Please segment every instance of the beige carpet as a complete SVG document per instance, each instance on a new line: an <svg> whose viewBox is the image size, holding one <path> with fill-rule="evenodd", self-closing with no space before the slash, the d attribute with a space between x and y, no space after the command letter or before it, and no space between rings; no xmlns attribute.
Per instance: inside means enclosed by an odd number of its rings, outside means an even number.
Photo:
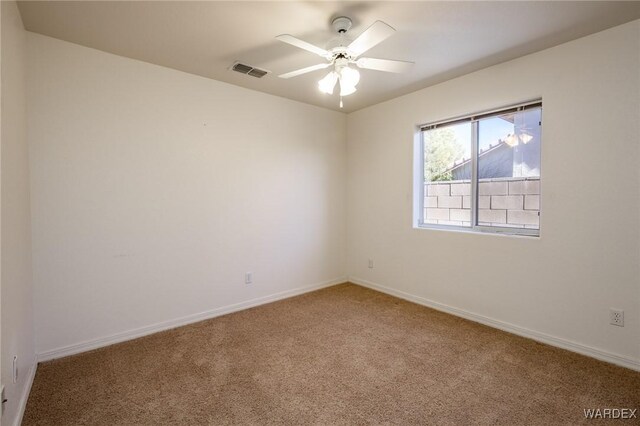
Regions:
<svg viewBox="0 0 640 426"><path fill-rule="evenodd" d="M640 404L640 374L486 327L347 283L305 295L153 335L95 351L39 365L25 415L23 425L164 425L239 424L534 424L544 425L585 423L583 408L638 408ZM617 424L638 424L638 419Z"/></svg>

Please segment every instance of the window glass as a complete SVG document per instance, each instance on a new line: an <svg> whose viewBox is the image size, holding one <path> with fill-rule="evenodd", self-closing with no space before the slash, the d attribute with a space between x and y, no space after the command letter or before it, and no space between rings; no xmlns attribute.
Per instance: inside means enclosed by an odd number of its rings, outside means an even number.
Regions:
<svg viewBox="0 0 640 426"><path fill-rule="evenodd" d="M528 235L538 235L540 224L541 129L542 121L542 107L540 102L464 118L423 127L422 135L424 182L421 189L422 213L419 225L436 227L471 228L478 231L514 233Z"/></svg>
<svg viewBox="0 0 640 426"><path fill-rule="evenodd" d="M486 118L478 122L478 225L484 226L539 229L540 169L540 145L541 109L537 108Z"/></svg>
<svg viewBox="0 0 640 426"><path fill-rule="evenodd" d="M429 224L471 226L471 161L472 133L471 123L468 122L429 130L424 132L424 170L425 184L424 221Z"/></svg>

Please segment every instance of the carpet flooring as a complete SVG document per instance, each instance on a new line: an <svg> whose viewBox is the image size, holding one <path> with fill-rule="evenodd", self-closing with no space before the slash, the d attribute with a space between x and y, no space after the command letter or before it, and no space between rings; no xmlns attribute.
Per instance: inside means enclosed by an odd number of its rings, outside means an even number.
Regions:
<svg viewBox="0 0 640 426"><path fill-rule="evenodd" d="M344 284L70 357L39 364L22 425L119 425L330 424L473 424L534 425L595 423L585 420L583 408L640 408L640 373L525 339L351 284ZM617 424L639 424L637 419Z"/></svg>

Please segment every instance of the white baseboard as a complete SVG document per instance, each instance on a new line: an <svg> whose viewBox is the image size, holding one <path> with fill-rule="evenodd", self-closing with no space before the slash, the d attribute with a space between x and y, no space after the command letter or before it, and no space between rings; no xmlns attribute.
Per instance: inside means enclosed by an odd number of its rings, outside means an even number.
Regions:
<svg viewBox="0 0 640 426"><path fill-rule="evenodd" d="M418 296L377 284L370 281L354 277L349 277L349 281L356 284L440 311L460 317L530 339L574 352L600 360L638 371L640 371L640 361L611 353L575 342L525 328L453 307Z"/></svg>
<svg viewBox="0 0 640 426"><path fill-rule="evenodd" d="M26 380L26 384L20 397L17 414L13 424L13 426L20 426L25 412L28 399L32 385L34 380L37 367L37 363L34 361L29 369Z"/></svg>
<svg viewBox="0 0 640 426"><path fill-rule="evenodd" d="M346 282L346 276L335 279L289 290L210 310L203 312L130 330L99 338L43 352L37 355L37 361L41 362L77 354L118 343L134 339L155 333L216 317L299 295Z"/></svg>

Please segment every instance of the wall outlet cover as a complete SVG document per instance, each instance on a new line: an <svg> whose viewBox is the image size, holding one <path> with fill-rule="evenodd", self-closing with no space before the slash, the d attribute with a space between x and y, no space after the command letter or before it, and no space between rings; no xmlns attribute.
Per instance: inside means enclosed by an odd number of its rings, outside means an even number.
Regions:
<svg viewBox="0 0 640 426"><path fill-rule="evenodd" d="M611 308L610 311L610 324L622 327L624 327L624 312L623 310Z"/></svg>

